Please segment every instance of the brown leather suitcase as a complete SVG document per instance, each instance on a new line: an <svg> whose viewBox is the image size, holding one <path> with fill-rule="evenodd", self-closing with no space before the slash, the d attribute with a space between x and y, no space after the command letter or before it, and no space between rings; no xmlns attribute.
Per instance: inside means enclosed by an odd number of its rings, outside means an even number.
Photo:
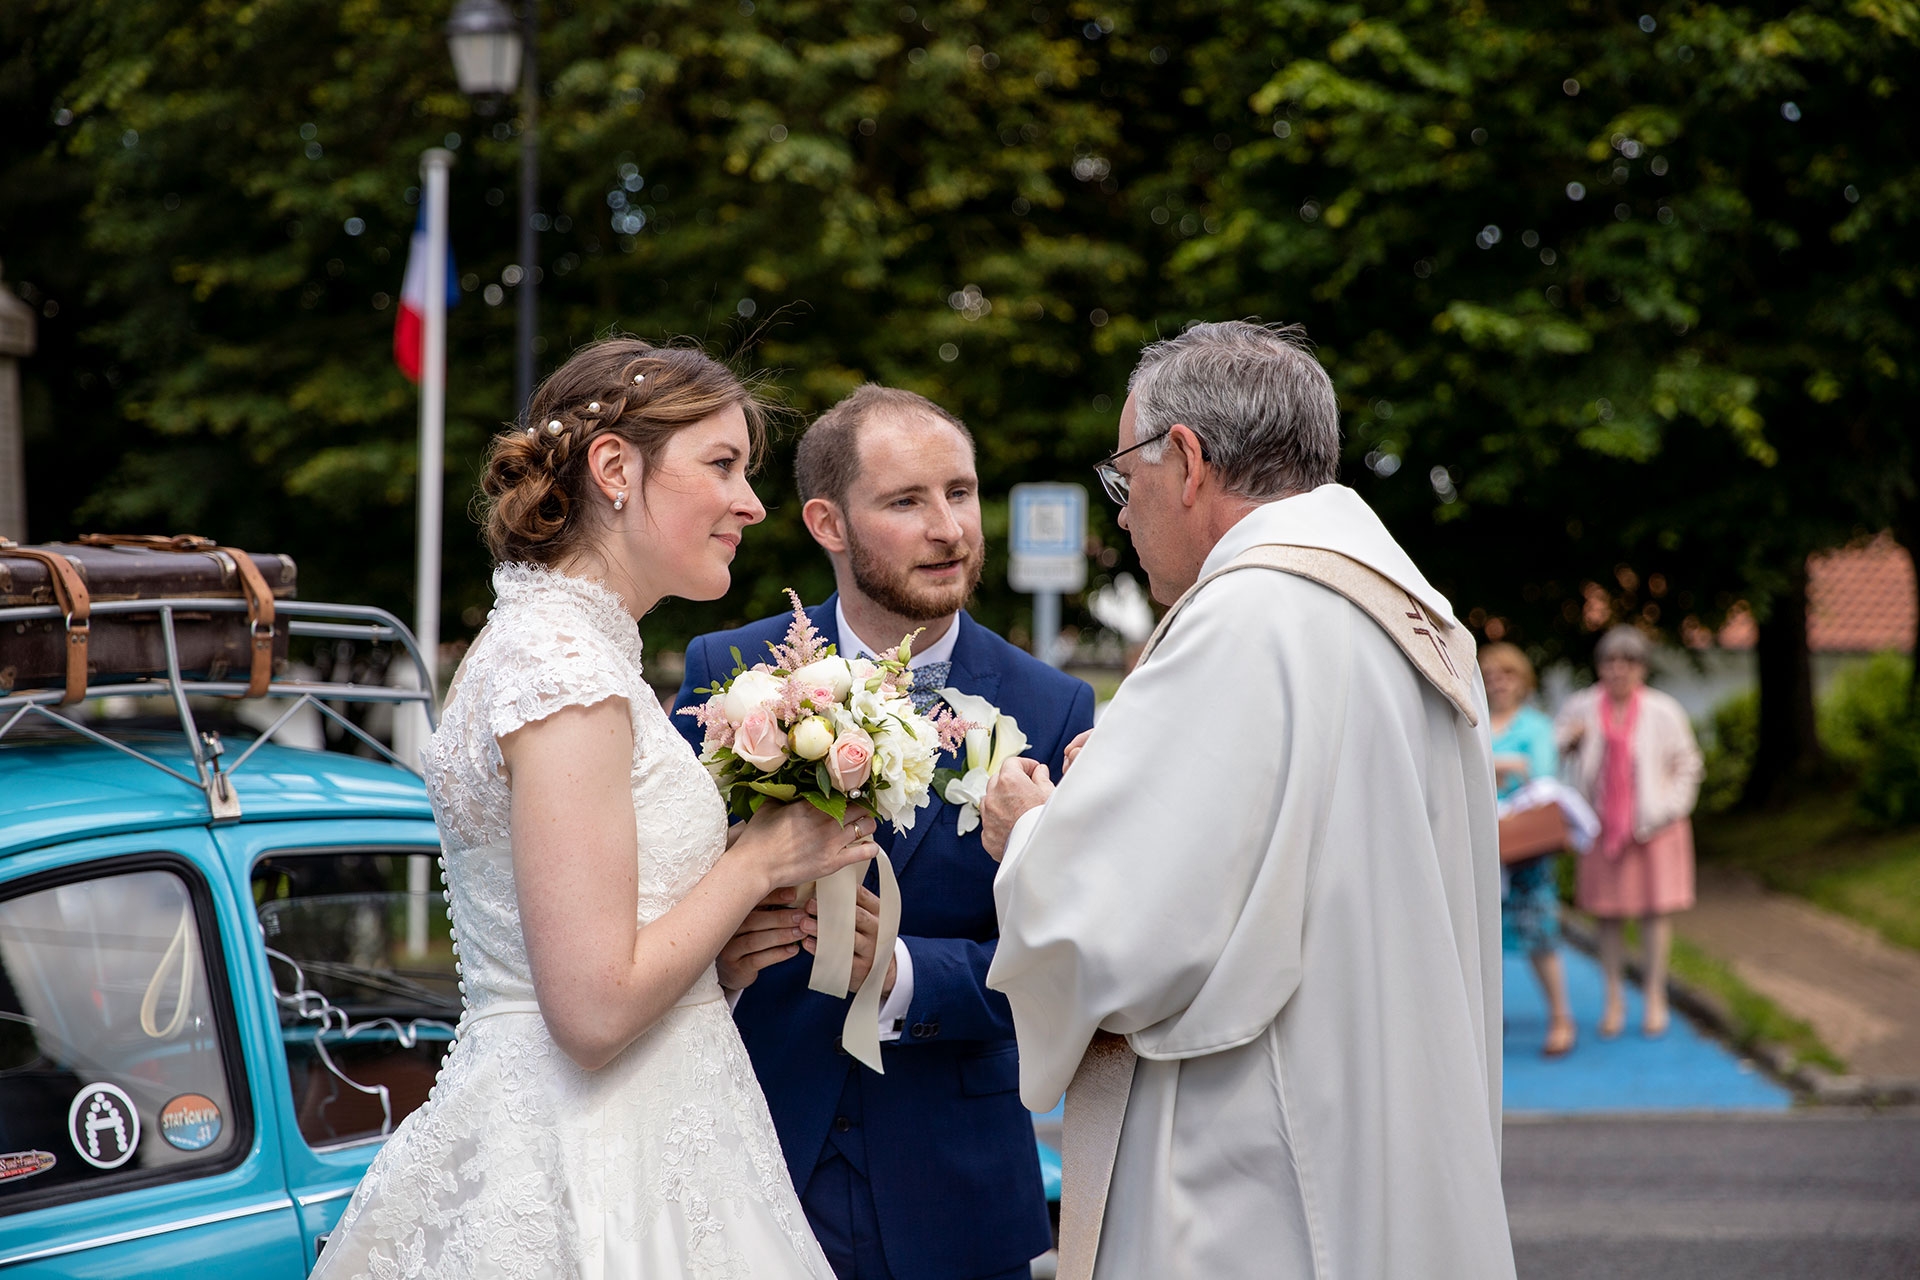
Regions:
<svg viewBox="0 0 1920 1280"><path fill-rule="evenodd" d="M110 601L171 600L244 600L246 612L174 609L175 636L182 675L194 679L247 681L245 696L261 696L272 676L287 669L288 629L285 620L275 620L273 602L295 595L296 566L288 556L244 552L203 538L85 535L77 542L22 547L0 538L0 609L21 605L59 606L63 618L0 619L0 695L27 689L64 688L63 704L85 697L86 686L165 674L169 670L160 612L95 612L94 605Z"/></svg>

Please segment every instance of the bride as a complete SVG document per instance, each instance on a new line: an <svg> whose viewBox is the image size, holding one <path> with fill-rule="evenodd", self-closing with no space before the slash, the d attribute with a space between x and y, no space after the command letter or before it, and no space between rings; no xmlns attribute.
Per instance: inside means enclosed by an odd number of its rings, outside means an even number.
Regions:
<svg viewBox="0 0 1920 1280"><path fill-rule="evenodd" d="M616 338L582 348L535 393L527 428L495 439L483 481L497 605L454 678L442 722L423 755L439 831L466 1010L429 1100L395 1131L355 1192L314 1273L323 1280L351 1277L805 1277L832 1280L790 1182L767 1109L715 976L714 960L750 910L774 889L816 879L874 854L870 816L839 824L807 805L768 805L730 839L719 792L671 726L643 677L637 621L666 595L707 601L724 595L741 532L766 514L746 480L762 433L761 408L733 374L700 352Z"/></svg>

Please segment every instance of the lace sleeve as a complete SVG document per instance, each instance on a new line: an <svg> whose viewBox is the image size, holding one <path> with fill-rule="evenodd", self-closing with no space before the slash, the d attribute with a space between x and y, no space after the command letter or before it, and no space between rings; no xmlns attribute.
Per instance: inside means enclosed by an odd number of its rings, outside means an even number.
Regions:
<svg viewBox="0 0 1920 1280"><path fill-rule="evenodd" d="M498 740L523 727L544 719L567 707L592 705L612 697L631 702L631 689L640 677L632 669L632 661L588 628L564 623L539 630L521 622L495 637L497 646L488 665L484 691L484 717L495 761L499 763Z"/></svg>

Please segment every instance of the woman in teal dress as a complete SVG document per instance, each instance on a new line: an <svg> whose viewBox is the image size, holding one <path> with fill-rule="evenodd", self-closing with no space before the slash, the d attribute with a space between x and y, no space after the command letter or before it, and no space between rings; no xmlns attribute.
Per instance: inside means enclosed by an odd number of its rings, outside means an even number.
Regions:
<svg viewBox="0 0 1920 1280"><path fill-rule="evenodd" d="M1533 666L1522 650L1510 644L1494 643L1481 648L1479 659L1491 714L1492 750L1499 799L1505 800L1533 780L1557 776L1558 755L1552 719L1528 701L1537 686ZM1548 854L1509 866L1509 888L1502 905L1502 937L1505 950L1527 954L1543 990L1550 1016L1543 1054L1549 1058L1562 1056L1574 1046L1576 1031L1569 1004L1564 971L1557 949L1560 928L1556 854Z"/></svg>

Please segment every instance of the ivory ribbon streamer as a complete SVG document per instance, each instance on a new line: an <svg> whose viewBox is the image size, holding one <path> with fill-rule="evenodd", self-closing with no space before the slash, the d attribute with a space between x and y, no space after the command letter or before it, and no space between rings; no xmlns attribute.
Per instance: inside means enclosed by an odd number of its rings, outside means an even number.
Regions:
<svg viewBox="0 0 1920 1280"><path fill-rule="evenodd" d="M898 934L901 911L901 899L896 877L886 852L877 853L880 893L879 927L872 966L849 1007L843 1023L841 1042L846 1052L877 1073L884 1074L879 1038L878 1016L887 973ZM854 864L812 884L813 894L819 901L817 945L808 988L840 999L850 993L855 934L856 891L864 879L866 864Z"/></svg>
<svg viewBox="0 0 1920 1280"><path fill-rule="evenodd" d="M885 981L897 938L901 912L901 897L888 855L882 850L875 859L879 870L880 908L873 964L849 1008L843 1024L842 1044L848 1053L878 1073L885 1074L880 1050L878 1018Z"/></svg>
<svg viewBox="0 0 1920 1280"><path fill-rule="evenodd" d="M816 950L808 985L811 990L837 998L846 996L850 989L855 937L856 891L864 878L866 865L855 863L814 882L813 891L818 900ZM797 900L804 907L805 898Z"/></svg>

